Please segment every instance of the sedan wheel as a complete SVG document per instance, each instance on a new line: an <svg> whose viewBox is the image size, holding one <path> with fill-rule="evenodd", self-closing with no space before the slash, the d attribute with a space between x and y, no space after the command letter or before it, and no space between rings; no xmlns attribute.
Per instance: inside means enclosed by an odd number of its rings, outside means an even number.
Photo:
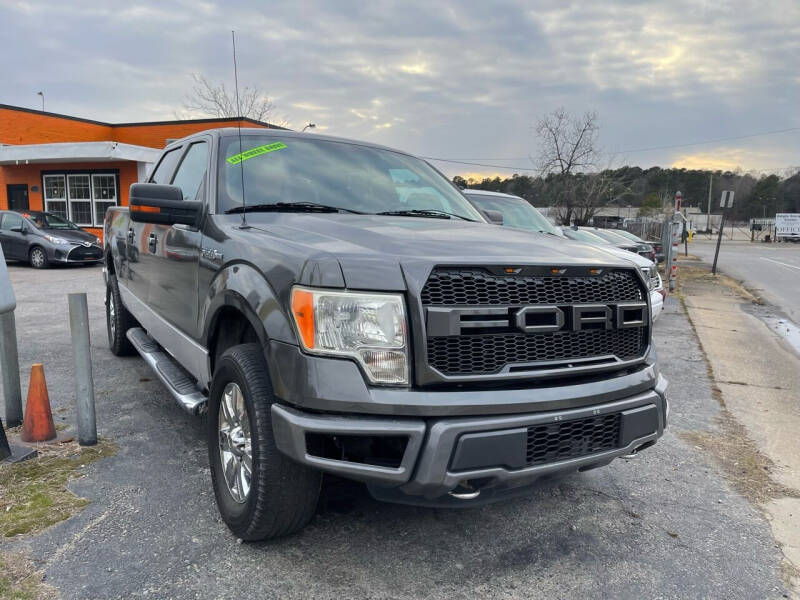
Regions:
<svg viewBox="0 0 800 600"><path fill-rule="evenodd" d="M31 266L38 269L45 268L47 265L47 257L45 251L39 247L35 247L30 251L29 258Z"/></svg>

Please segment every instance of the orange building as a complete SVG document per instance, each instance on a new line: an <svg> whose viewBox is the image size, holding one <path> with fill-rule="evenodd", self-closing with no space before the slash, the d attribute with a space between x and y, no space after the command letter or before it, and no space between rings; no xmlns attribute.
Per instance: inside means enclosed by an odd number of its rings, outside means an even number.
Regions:
<svg viewBox="0 0 800 600"><path fill-rule="evenodd" d="M110 205L128 205L128 191L131 184L144 179L162 149L168 142L206 129L232 126L278 128L267 123L246 118L203 119L114 124L0 104L0 209L29 210L46 210L63 216L101 237L104 213Z"/></svg>

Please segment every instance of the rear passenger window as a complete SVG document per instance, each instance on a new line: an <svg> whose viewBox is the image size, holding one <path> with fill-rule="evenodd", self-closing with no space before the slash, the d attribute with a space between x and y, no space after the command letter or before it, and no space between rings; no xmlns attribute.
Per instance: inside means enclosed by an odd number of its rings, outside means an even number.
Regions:
<svg viewBox="0 0 800 600"><path fill-rule="evenodd" d="M205 177L207 168L208 144L204 141L191 144L184 157L174 177L172 184L181 188L184 200L193 200L197 198L198 192Z"/></svg>
<svg viewBox="0 0 800 600"><path fill-rule="evenodd" d="M163 184L169 183L181 153L182 148L177 148L166 153L156 167L150 177L150 182L154 183Z"/></svg>
<svg viewBox="0 0 800 600"><path fill-rule="evenodd" d="M18 227L22 226L22 217L16 214L12 213L8 213L1 215L2 219L0 223L0 229L6 230L10 230L14 227Z"/></svg>

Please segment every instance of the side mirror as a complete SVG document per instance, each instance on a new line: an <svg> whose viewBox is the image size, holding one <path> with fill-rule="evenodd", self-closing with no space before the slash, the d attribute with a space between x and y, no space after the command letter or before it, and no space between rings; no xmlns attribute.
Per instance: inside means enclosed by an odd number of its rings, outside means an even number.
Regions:
<svg viewBox="0 0 800 600"><path fill-rule="evenodd" d="M501 212L494 210L483 210L485 216L486 216L490 223L498 225L503 225L504 220Z"/></svg>
<svg viewBox="0 0 800 600"><path fill-rule="evenodd" d="M201 202L183 200L183 191L177 186L148 183L135 183L130 186L129 203L130 217L132 221L137 222L171 225L180 224L196 227L198 226L203 207Z"/></svg>

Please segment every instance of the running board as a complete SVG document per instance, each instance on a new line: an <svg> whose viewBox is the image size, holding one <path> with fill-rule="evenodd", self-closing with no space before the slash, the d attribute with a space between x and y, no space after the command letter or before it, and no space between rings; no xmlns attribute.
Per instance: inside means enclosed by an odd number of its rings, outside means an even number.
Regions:
<svg viewBox="0 0 800 600"><path fill-rule="evenodd" d="M199 415L206 411L207 403L207 398L187 374L159 344L141 328L132 328L127 331L126 336L142 357L169 391L181 407L192 415Z"/></svg>

